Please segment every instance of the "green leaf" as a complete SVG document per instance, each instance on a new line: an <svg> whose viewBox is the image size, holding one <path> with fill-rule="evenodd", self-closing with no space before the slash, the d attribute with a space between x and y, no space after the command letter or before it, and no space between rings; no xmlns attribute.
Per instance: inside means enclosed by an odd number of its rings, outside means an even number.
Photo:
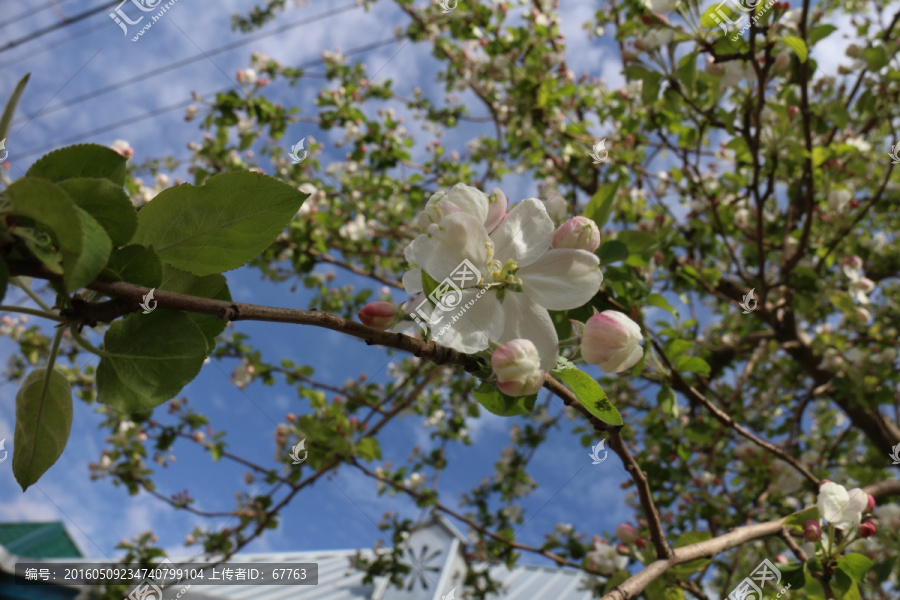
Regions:
<svg viewBox="0 0 900 600"><path fill-rule="evenodd" d="M600 184L598 191L592 197L585 209L584 216L593 220L601 231L608 220L613 208L615 199L619 186L619 182Z"/></svg>
<svg viewBox="0 0 900 600"><path fill-rule="evenodd" d="M664 309L673 315L677 317L678 313L663 296L657 293L653 293L648 296L646 301L649 305Z"/></svg>
<svg viewBox="0 0 900 600"><path fill-rule="evenodd" d="M80 144L55 150L45 155L33 164L25 175L29 177L38 177L57 182L67 179L76 178L102 178L110 180L121 187L125 184L127 159L112 149L98 144Z"/></svg>
<svg viewBox="0 0 900 600"><path fill-rule="evenodd" d="M373 437L364 437L356 445L356 452L359 457L367 461L376 460L380 460L382 457L380 445L377 439Z"/></svg>
<svg viewBox="0 0 900 600"><path fill-rule="evenodd" d="M103 228L116 247L127 244L133 235L137 227L137 212L122 187L106 179L96 178L75 178L62 181L59 184L69 195L76 204L91 215Z"/></svg>
<svg viewBox="0 0 900 600"><path fill-rule="evenodd" d="M710 373L711 369L708 363L703 359L699 357L683 357L675 363L676 370L684 372L701 374L701 376L708 377Z"/></svg>
<svg viewBox="0 0 900 600"><path fill-rule="evenodd" d="M676 395L670 387L666 386L661 388L657 395L657 402L662 414L670 420L674 420L678 418L679 414L679 409Z"/></svg>
<svg viewBox="0 0 900 600"><path fill-rule="evenodd" d="M476 400L490 412L499 416L512 416L529 414L533 411L537 394L525 397L510 397L503 394L491 383L487 381L483 381L472 393Z"/></svg>
<svg viewBox="0 0 900 600"><path fill-rule="evenodd" d="M793 49L801 63L805 63L808 58L808 49L806 43L801 38L794 36L785 36L780 39L788 46Z"/></svg>
<svg viewBox="0 0 900 600"><path fill-rule="evenodd" d="M81 252L82 236L78 209L74 202L62 188L44 179L25 177L15 181L7 190L13 209L14 215L27 217L37 222L56 238L56 242L60 249L75 254Z"/></svg>
<svg viewBox="0 0 900 600"><path fill-rule="evenodd" d="M805 586L805 580L804 563L791 563L793 564L779 565L778 568L782 575L781 585L786 586L790 584L790 589L799 590Z"/></svg>
<svg viewBox="0 0 900 600"><path fill-rule="evenodd" d="M832 33L837 30L836 26L829 24L824 24L812 28L808 34L809 46L815 45L819 41L830 35Z"/></svg>
<svg viewBox="0 0 900 600"><path fill-rule="evenodd" d="M135 245L129 245L113 251L108 262L101 274L106 279L117 281L122 281L150 288L155 288L160 286L162 279L162 266L154 251L143 246Z"/></svg>
<svg viewBox="0 0 900 600"><path fill-rule="evenodd" d="M82 238L82 251L76 254L62 249L64 271L63 276L67 291L71 292L85 286L94 280L103 271L112 249L112 243L100 224L88 213L80 208L76 208L81 222Z"/></svg>
<svg viewBox="0 0 900 600"><path fill-rule="evenodd" d="M862 57L869 69L876 72L889 64L889 57L887 52L883 46L868 47L862 51Z"/></svg>
<svg viewBox="0 0 900 600"><path fill-rule="evenodd" d="M626 244L629 250L630 254L640 254L655 251L659 244L659 242L655 236L647 232L635 230L624 230L618 232L616 239Z"/></svg>
<svg viewBox="0 0 900 600"><path fill-rule="evenodd" d="M716 12L717 8L720 7L723 13L727 13L725 16L733 21L736 11L730 6L724 6L720 3L714 3L702 12L700 21L701 25L706 28L719 28L721 27L713 16Z"/></svg>
<svg viewBox="0 0 900 600"><path fill-rule="evenodd" d="M854 581L858 583L863 583L867 573L875 563L867 557L857 553L849 553L838 558L837 562L837 566L842 570Z"/></svg>
<svg viewBox="0 0 900 600"><path fill-rule="evenodd" d="M138 227L132 242L154 247L163 262L199 276L221 273L241 266L261 254L284 228L308 196L291 186L259 173L246 171L220 174L209 178L204 186L181 185L164 190L138 213Z"/></svg>
<svg viewBox="0 0 900 600"><path fill-rule="evenodd" d="M422 278L423 290L423 294L428 298L430 298L434 291L438 288L439 282L436 280L423 270L421 270Z"/></svg>
<svg viewBox="0 0 900 600"><path fill-rule="evenodd" d="M784 521L784 526L793 528L802 531L804 523L809 520L818 520L820 517L817 506L814 506L792 514Z"/></svg>
<svg viewBox="0 0 900 600"><path fill-rule="evenodd" d="M8 100L0 119L0 140L5 140L8 136L11 124L19 101L24 91L26 85L30 77L30 73L27 73L17 84L13 92Z"/></svg>
<svg viewBox="0 0 900 600"><path fill-rule="evenodd" d="M577 368L571 368L561 369L557 368L552 373L569 386L580 403L593 415L602 421L609 424L619 426L624 424L621 415L608 399L606 394L597 381L589 375Z"/></svg>
<svg viewBox="0 0 900 600"><path fill-rule="evenodd" d="M73 405L70 385L65 376L58 371L39 367L27 375L16 397L16 421L14 439L13 472L23 491L36 482L60 457L69 438L73 416Z"/></svg>
<svg viewBox="0 0 900 600"><path fill-rule="evenodd" d="M98 401L120 410L130 412L149 411L174 396L199 373L207 353L207 342L205 336L186 313L167 311L155 311L149 314L132 314L112 324L104 337L104 351L109 354L101 358L96 374Z"/></svg>
<svg viewBox="0 0 900 600"><path fill-rule="evenodd" d="M600 261L600 267L627 259L629 255L628 247L622 242L617 240L611 240L602 244L599 249L598 254Z"/></svg>
<svg viewBox="0 0 900 600"><path fill-rule="evenodd" d="M167 265L163 265L161 282L158 287L162 290L180 293L188 295L226 301L232 300L226 279L222 274L207 275L203 277L199 277ZM207 356L215 348L215 337L222 333L227 325L227 321L216 316L196 313L186 313L199 328L206 338L208 345Z"/></svg>
<svg viewBox="0 0 900 600"><path fill-rule="evenodd" d="M674 544L674 548L681 548L712 539L712 535L708 532L696 532L692 531L684 533L678 537ZM684 577L700 570L712 560L706 558L699 558L676 566L671 569L672 573L680 577Z"/></svg>

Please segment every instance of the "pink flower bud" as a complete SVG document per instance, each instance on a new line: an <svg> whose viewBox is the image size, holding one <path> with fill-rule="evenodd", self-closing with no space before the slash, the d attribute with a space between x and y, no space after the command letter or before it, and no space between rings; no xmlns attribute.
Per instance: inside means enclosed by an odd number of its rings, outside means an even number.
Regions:
<svg viewBox="0 0 900 600"><path fill-rule="evenodd" d="M617 311L607 310L592 317L586 322L581 344L581 354L586 362L598 365L603 371L616 373L629 369L639 362L643 355L643 349L639 344L642 339L641 328L625 314Z"/></svg>
<svg viewBox="0 0 900 600"><path fill-rule="evenodd" d="M630 550L627 545L621 544L616 545L616 550L617 554L621 555L626 556L630 554Z"/></svg>
<svg viewBox="0 0 900 600"><path fill-rule="evenodd" d="M544 371L540 369L540 359L536 346L529 339L517 339L507 342L493 352L491 361L494 374L497 376L499 390L509 396L527 396L535 393L541 389L545 376Z"/></svg>
<svg viewBox="0 0 900 600"><path fill-rule="evenodd" d="M636 530L629 524L623 523L616 527L616 536L623 542L627 544L633 544L638 538Z"/></svg>
<svg viewBox="0 0 900 600"><path fill-rule="evenodd" d="M778 554L775 558L775 563L780 564L788 564L788 560L786 556L782 554Z"/></svg>
<svg viewBox="0 0 900 600"><path fill-rule="evenodd" d="M361 322L370 327L381 330L387 330L397 322L398 318L398 307L390 302L380 301L376 301L366 305L358 312L358 316Z"/></svg>
<svg viewBox="0 0 900 600"><path fill-rule="evenodd" d="M642 549L646 548L647 544L647 543L646 539L642 538L639 537L635 542L636 547L640 549Z"/></svg>
<svg viewBox="0 0 900 600"><path fill-rule="evenodd" d="M803 527L804 539L809 542L817 542L821 537L822 530L821 525L818 520L810 519L804 523Z"/></svg>
<svg viewBox="0 0 900 600"><path fill-rule="evenodd" d="M875 498L871 495L868 495L867 500L867 504L866 508L864 512L869 513L873 511L876 506L876 502Z"/></svg>
<svg viewBox="0 0 900 600"><path fill-rule="evenodd" d="M863 538L868 538L875 534L877 530L874 522L870 520L864 522L860 524L857 530L858 535Z"/></svg>
<svg viewBox="0 0 900 600"><path fill-rule="evenodd" d="M556 231L552 240L552 247L556 249L563 248L581 249L593 252L599 247L601 239L600 233L598 228L594 221L582 216L576 216L561 225Z"/></svg>

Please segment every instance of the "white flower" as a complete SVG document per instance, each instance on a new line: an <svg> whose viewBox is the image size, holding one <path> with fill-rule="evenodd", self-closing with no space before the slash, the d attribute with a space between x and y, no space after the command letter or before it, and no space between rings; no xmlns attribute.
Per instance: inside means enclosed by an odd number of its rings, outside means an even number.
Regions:
<svg viewBox="0 0 900 600"><path fill-rule="evenodd" d="M458 212L463 212L474 216L482 222L485 228L489 232L494 230L506 214L507 198L497 187L490 197L473 187L461 183L455 185L449 192L439 191L431 196L417 219L417 224L421 231L426 231L432 223L438 223L447 215Z"/></svg>
<svg viewBox="0 0 900 600"><path fill-rule="evenodd" d="M585 325L581 345L582 356L586 362L598 365L603 371L616 373L629 369L639 362L643 356L643 349L638 343L643 340L640 326L623 313L612 310L607 310L590 318Z"/></svg>
<svg viewBox="0 0 900 600"><path fill-rule="evenodd" d="M236 77L238 82L252 84L257 81L257 72L251 68L246 68L248 69L239 70Z"/></svg>
<svg viewBox="0 0 900 600"><path fill-rule="evenodd" d="M897 531L900 527L900 505L896 504L889 504L875 507L874 514L880 523L887 529Z"/></svg>
<svg viewBox="0 0 900 600"><path fill-rule="evenodd" d="M425 480L425 476L421 473L416 472L412 474L403 482L404 486L411 489L415 489L419 487L423 484Z"/></svg>
<svg viewBox="0 0 900 600"><path fill-rule="evenodd" d="M862 512L866 509L868 501L868 495L859 488L847 490L841 485L829 481L821 486L818 495L817 504L821 517L837 528L843 530L854 529L860 524Z"/></svg>
<svg viewBox="0 0 900 600"><path fill-rule="evenodd" d="M846 143L858 149L862 153L867 153L871 151L872 146L861 137L854 137L846 139Z"/></svg>
<svg viewBox="0 0 900 600"><path fill-rule="evenodd" d="M111 146L112 149L121 155L127 158L132 158L134 151L128 142L124 140L118 139L113 142Z"/></svg>
<svg viewBox="0 0 900 600"><path fill-rule="evenodd" d="M676 9L679 3L679 0L644 0L645 7L656 13L662 13L671 11Z"/></svg>
<svg viewBox="0 0 900 600"><path fill-rule="evenodd" d="M366 237L367 231L367 221L363 215L358 213L353 220L342 225L339 229L339 234L344 237L353 241L361 241Z"/></svg>
<svg viewBox="0 0 900 600"><path fill-rule="evenodd" d="M667 45L673 41L674 37L674 31L670 29L654 29L641 39L642 46L646 49L653 49Z"/></svg>
<svg viewBox="0 0 900 600"><path fill-rule="evenodd" d="M588 552L586 556L589 566L605 575L612 575L616 570L625 568L628 563L627 557L618 554L613 546L605 543L594 543L595 550Z"/></svg>
<svg viewBox="0 0 900 600"><path fill-rule="evenodd" d="M548 199L543 202L547 212L555 224L559 224L565 220L568 214L568 204L563 196L562 196L557 193L553 195Z"/></svg>
<svg viewBox="0 0 900 600"><path fill-rule="evenodd" d="M837 189L829 192L827 199L828 206L833 211L842 211L852 199L853 195L848 189Z"/></svg>
<svg viewBox="0 0 900 600"><path fill-rule="evenodd" d="M413 268L403 276L403 286L409 294L423 292L422 270L438 283L449 279L467 259L478 270L477 277L456 281L462 292L447 294L431 315L431 324L440 323L445 316L453 315L453 321L443 322L441 343L468 354L487 349L490 339L501 344L516 339L528 339L535 345L541 358L540 368L546 372L555 367L558 351L558 338L548 310L564 310L584 305L596 294L602 281L598 258L588 251L573 249L550 249L555 227L542 202L531 197L514 206L495 230L488 234L486 223L487 213L482 211L477 199L468 205L471 212L453 212L434 222L405 249L405 256ZM463 317L455 318L460 306L467 308Z"/></svg>
<svg viewBox="0 0 900 600"><path fill-rule="evenodd" d="M252 382L254 369L252 365L247 362L242 362L241 364L235 367L232 373L232 383L240 389L247 387Z"/></svg>

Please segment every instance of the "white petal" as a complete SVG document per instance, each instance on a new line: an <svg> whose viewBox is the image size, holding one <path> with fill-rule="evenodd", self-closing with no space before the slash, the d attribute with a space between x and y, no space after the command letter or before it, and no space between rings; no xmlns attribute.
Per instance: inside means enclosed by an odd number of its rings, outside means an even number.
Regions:
<svg viewBox="0 0 900 600"><path fill-rule="evenodd" d="M622 353L614 358L618 358L606 364L600 364L598 365L603 371L611 373L618 373L629 369L639 362L643 356L643 347L637 346L628 354Z"/></svg>
<svg viewBox="0 0 900 600"><path fill-rule="evenodd" d="M489 341L498 339L503 328L505 307L498 301L496 291L492 290L485 292L479 288L470 288L462 290L462 300L449 310L436 309L432 314L433 318L441 317L441 321L431 327L431 340L439 344L451 347L460 352L470 354L486 349Z"/></svg>
<svg viewBox="0 0 900 600"><path fill-rule="evenodd" d="M603 279L597 256L584 250L568 249L554 249L547 252L535 263L516 272L516 277L523 279L522 289L529 297L540 305L551 310L564 310L582 306L595 296L599 290Z"/></svg>
<svg viewBox="0 0 900 600"><path fill-rule="evenodd" d="M487 262L487 244L491 241L482 224L476 217L462 212L457 212L444 217L440 223L431 225L423 241L416 240L416 255L418 266L425 270L431 277L440 282L456 271L464 259L469 260L476 269L484 270ZM469 280L466 284L467 288L475 285L479 282Z"/></svg>
<svg viewBox="0 0 900 600"><path fill-rule="evenodd" d="M533 342L537 348L541 359L541 369L548 372L555 368L558 356L558 337L552 320L547 310L531 301L524 293L507 292L503 300L503 305L506 321L503 328L502 334L498 340L501 344L514 339L527 339Z"/></svg>
<svg viewBox="0 0 900 600"><path fill-rule="evenodd" d="M550 248L554 231L554 224L541 201L532 197L522 201L511 208L502 223L490 236L494 243L494 258L504 265L508 259L516 260L520 268L536 261Z"/></svg>
<svg viewBox="0 0 900 600"><path fill-rule="evenodd" d="M487 218L489 210L488 206L489 202L487 196L481 191L476 188L460 183L452 188L442 200L444 202L448 202L458 207L464 212L473 216L483 225Z"/></svg>
<svg viewBox="0 0 900 600"><path fill-rule="evenodd" d="M405 272L402 279L402 284L405 290L409 294L416 294L423 291L422 278L422 271L418 267Z"/></svg>

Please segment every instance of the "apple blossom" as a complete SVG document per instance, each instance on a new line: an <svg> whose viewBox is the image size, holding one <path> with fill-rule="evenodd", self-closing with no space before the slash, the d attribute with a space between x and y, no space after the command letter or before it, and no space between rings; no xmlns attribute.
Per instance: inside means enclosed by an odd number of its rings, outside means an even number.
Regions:
<svg viewBox="0 0 900 600"><path fill-rule="evenodd" d="M842 211L852 199L853 195L848 189L837 189L829 192L827 199L828 207L833 211Z"/></svg>
<svg viewBox="0 0 900 600"><path fill-rule="evenodd" d="M425 217L430 223L427 230L412 241L403 251L412 268L403 275L403 286L409 294L417 294L424 291L423 272L436 282L449 281L467 262L478 271L458 280L458 291L451 294L452 306L445 306L431 294L429 298L436 305L429 315L429 323L438 324L445 316L454 315L442 333L441 343L467 354L487 349L490 340L502 344L518 338L530 339L538 349L542 370L548 371L555 367L558 354L558 338L548 310L566 310L584 305L596 294L602 281L598 258L591 252L569 248L551 249L554 225L543 203L535 198L529 198L513 206L492 232L487 197L473 188L456 187L457 193L452 199L450 194L429 201L436 212ZM461 304L466 308L464 318L458 318L457 309Z"/></svg>
<svg viewBox="0 0 900 600"><path fill-rule="evenodd" d="M581 249L590 252L596 251L600 244L601 239L600 232L595 222L591 219L581 216L576 216L571 219L559 227L554 234L552 242L552 248L564 248Z"/></svg>
<svg viewBox="0 0 900 600"><path fill-rule="evenodd" d="M127 158L131 158L134 154L134 150L126 140L116 139L111 146L112 149L121 155Z"/></svg>
<svg viewBox="0 0 900 600"><path fill-rule="evenodd" d="M630 524L624 523L616 527L616 536L623 542L627 544L634 543L638 538L636 530Z"/></svg>
<svg viewBox="0 0 900 600"><path fill-rule="evenodd" d="M590 318L585 325L581 345L581 354L585 361L599 366L603 371L616 373L629 369L639 362L643 355L643 348L638 344L642 340L641 327L622 312L607 310Z"/></svg>
<svg viewBox="0 0 900 600"><path fill-rule="evenodd" d="M850 529L858 526L861 520L861 516L868 503L868 495L859 488L848 490L839 484L828 482L823 484L820 488L817 500L817 504L821 517L837 528L843 530Z"/></svg>
<svg viewBox="0 0 900 600"><path fill-rule="evenodd" d="M604 575L612 575L617 569L624 569L627 565L628 561L627 557L618 554L615 548L602 540L595 540L594 545L594 550L587 553L586 558L589 567L594 569Z"/></svg>
<svg viewBox="0 0 900 600"><path fill-rule="evenodd" d="M863 513L869 513L873 512L876 506L876 502L875 498L871 495L867 495L867 506Z"/></svg>
<svg viewBox="0 0 900 600"><path fill-rule="evenodd" d="M509 396L526 396L537 393L543 384L545 373L540 367L540 359L537 348L529 339L515 339L507 342L493 352L491 360L493 370L498 380L498 386L503 393Z"/></svg>
<svg viewBox="0 0 900 600"><path fill-rule="evenodd" d="M400 314L397 306L392 303L383 301L376 301L367 304L358 312L358 316L361 322L367 326L382 330L386 330L392 327L398 320Z"/></svg>
<svg viewBox="0 0 900 600"><path fill-rule="evenodd" d="M644 4L646 8L655 13L669 12L677 8L680 0L644 0Z"/></svg>

